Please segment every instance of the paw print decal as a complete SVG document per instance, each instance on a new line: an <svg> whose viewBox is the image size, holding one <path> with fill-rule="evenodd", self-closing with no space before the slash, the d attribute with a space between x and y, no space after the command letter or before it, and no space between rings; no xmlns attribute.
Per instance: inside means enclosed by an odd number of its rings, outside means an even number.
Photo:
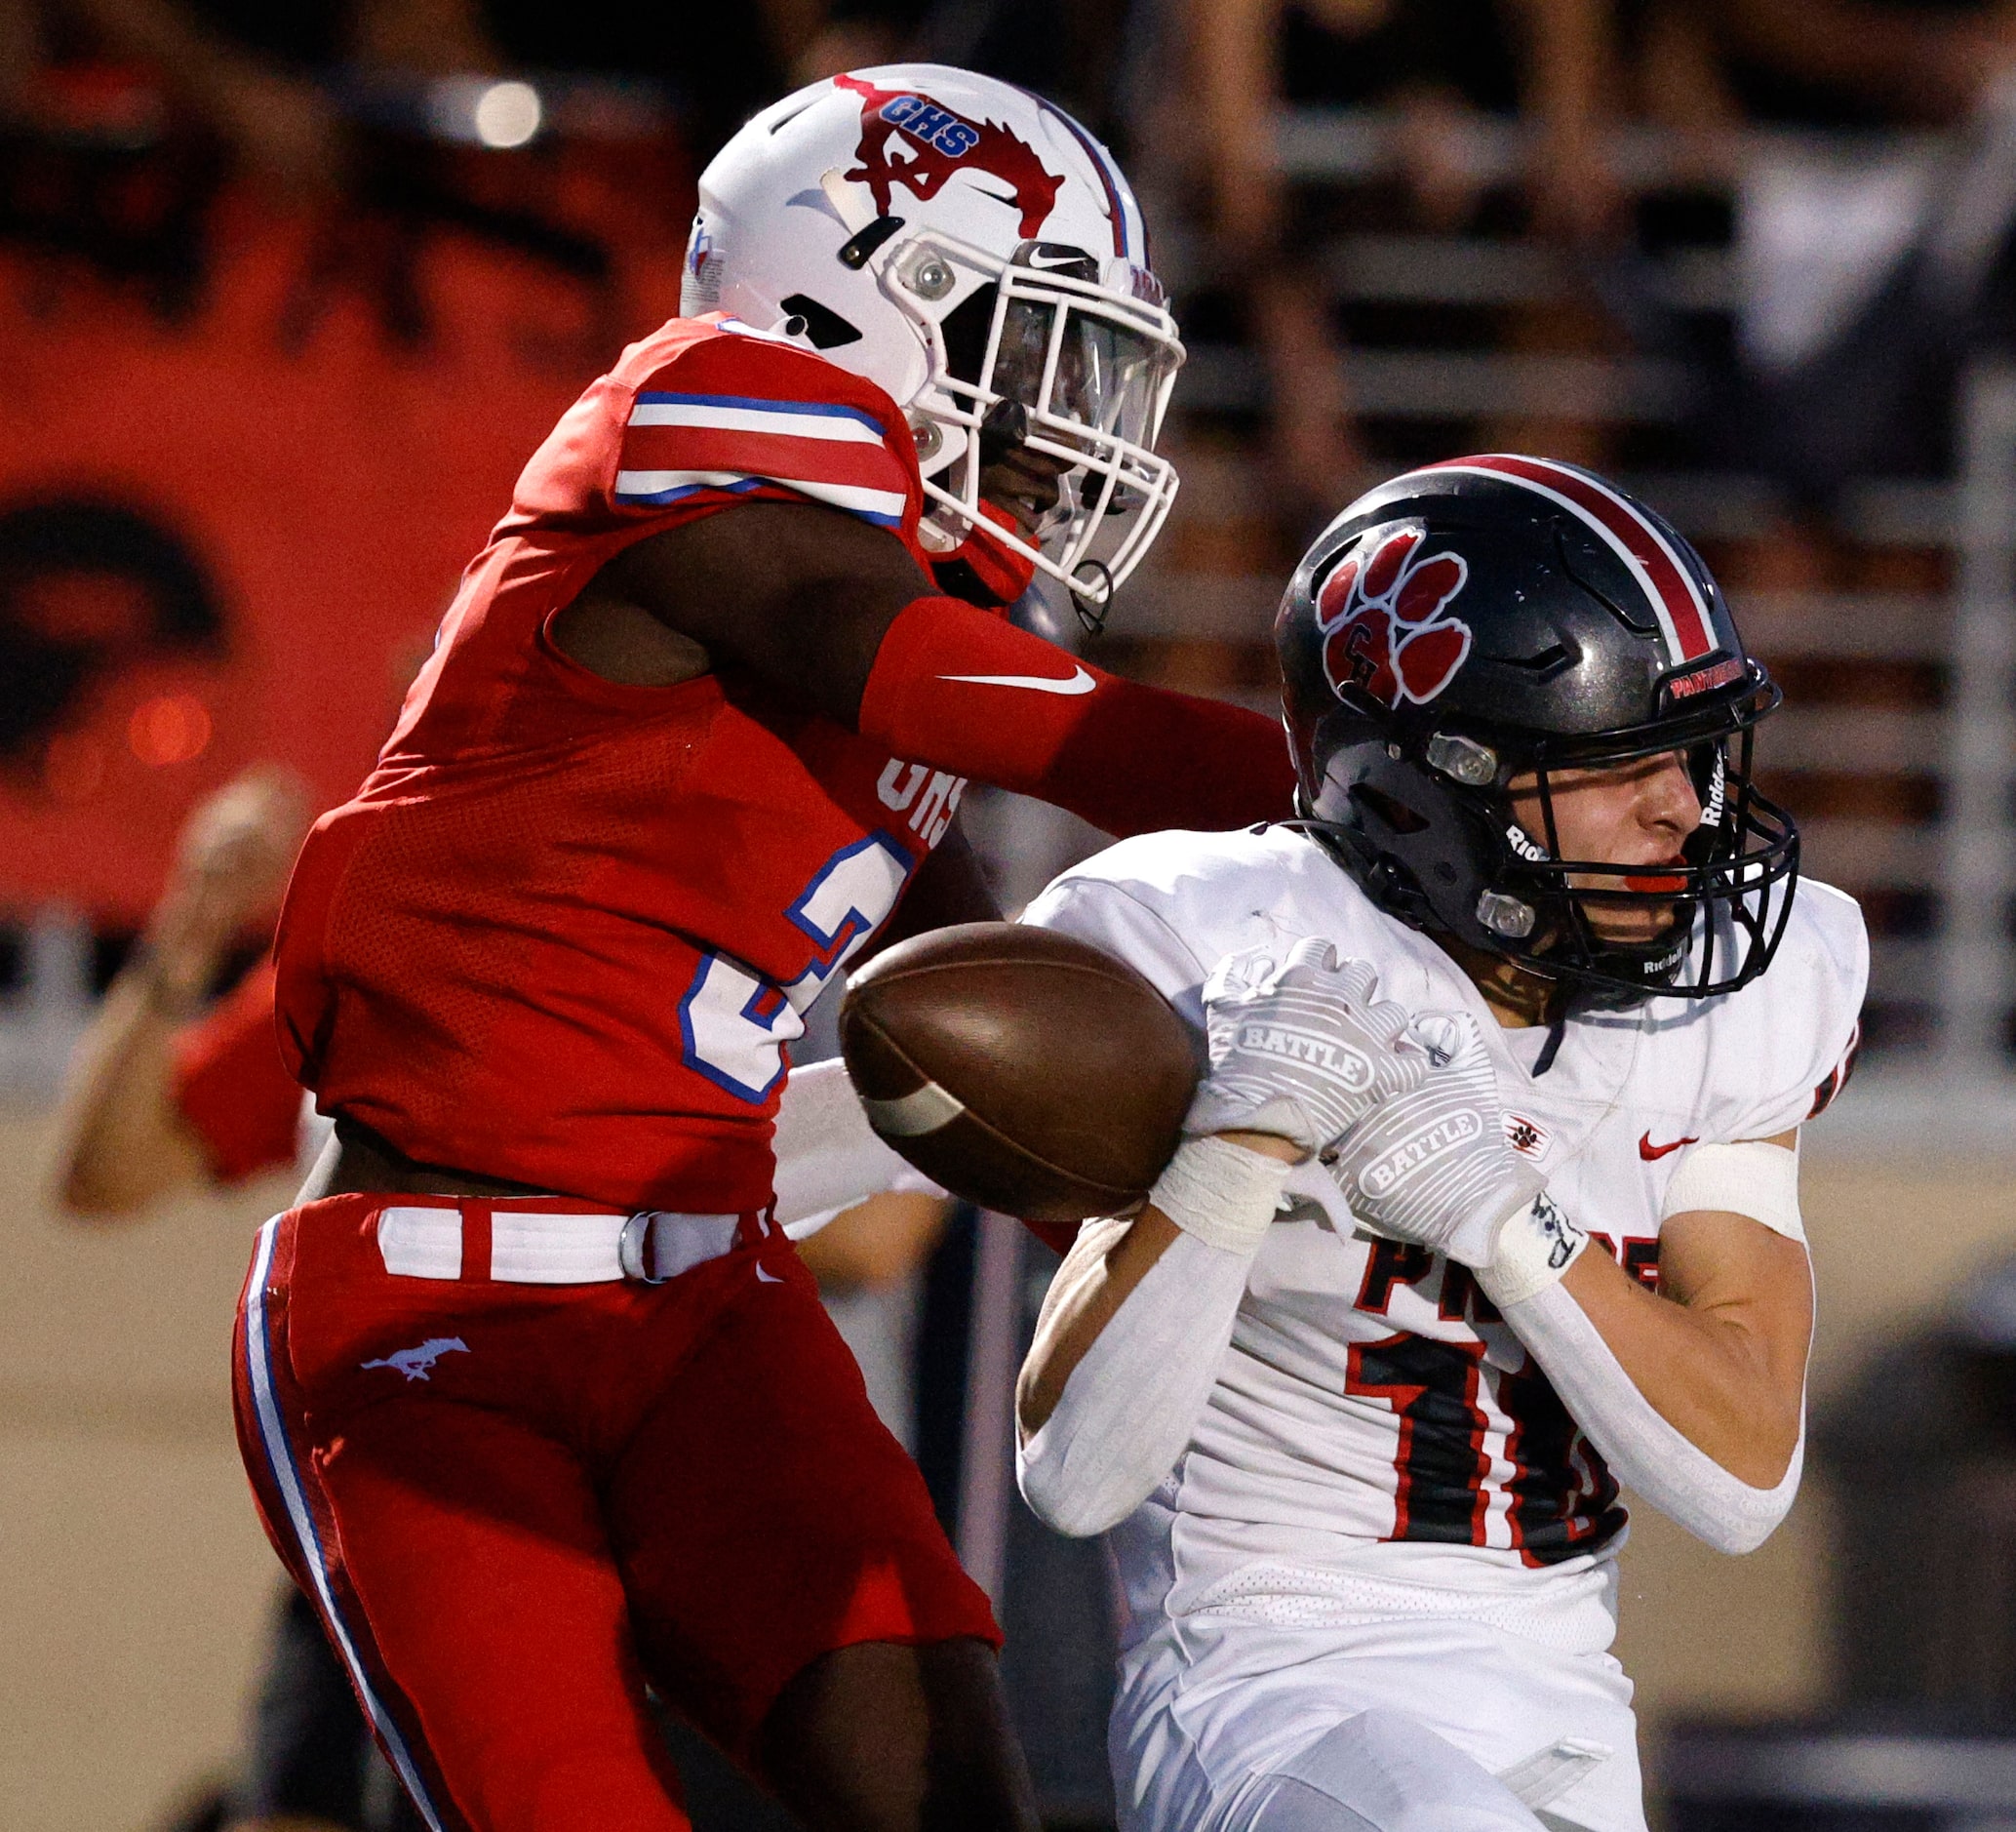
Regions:
<svg viewBox="0 0 2016 1832"><path fill-rule="evenodd" d="M1394 710L1403 700L1424 705L1445 690L1471 651L1471 627L1445 611L1467 581L1467 562L1457 553L1418 554L1426 534L1418 528L1398 530L1368 550L1363 549L1345 558L1324 580L1317 599L1319 628L1326 634L1323 658L1333 691L1355 688Z"/></svg>

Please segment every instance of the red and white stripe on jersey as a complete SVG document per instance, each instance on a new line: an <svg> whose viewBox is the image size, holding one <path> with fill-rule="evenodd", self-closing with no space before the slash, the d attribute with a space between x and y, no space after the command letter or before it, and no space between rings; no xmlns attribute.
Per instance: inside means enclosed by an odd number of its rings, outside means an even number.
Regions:
<svg viewBox="0 0 2016 1832"><path fill-rule="evenodd" d="M619 504L659 507L710 492L740 495L774 489L841 508L886 528L901 527L911 495L905 468L888 445L888 431L878 419L860 408L837 402L798 401L752 396L644 390L636 394L619 452L613 495Z"/></svg>
<svg viewBox="0 0 2016 1832"><path fill-rule="evenodd" d="M1706 600L1696 580L1662 531L1631 501L1589 473L1556 461L1512 455L1480 455L1430 464L1422 469L1497 476L1541 496L1575 515L1611 548L1642 589L1666 644L1670 666L1678 667L1711 655L1720 645Z"/></svg>

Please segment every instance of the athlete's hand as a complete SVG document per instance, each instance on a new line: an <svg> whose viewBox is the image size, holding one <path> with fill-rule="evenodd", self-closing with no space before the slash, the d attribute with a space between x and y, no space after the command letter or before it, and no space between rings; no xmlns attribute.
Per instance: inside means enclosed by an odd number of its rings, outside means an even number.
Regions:
<svg viewBox="0 0 2016 1832"><path fill-rule="evenodd" d="M200 803L184 825L168 886L148 924L144 961L158 994L172 1006L197 1003L233 940L252 928L269 925L310 815L305 786L289 769L257 764Z"/></svg>
<svg viewBox="0 0 2016 1832"><path fill-rule="evenodd" d="M1423 1013L1410 1021L1410 1036L1425 1045L1426 1073L1416 1085L1380 1101L1325 1160L1354 1214L1380 1232L1429 1248L1471 1266L1490 1264L1500 1229L1509 1216L1531 1203L1545 1181L1515 1155L1505 1138L1496 1078L1475 1018L1464 1013Z"/></svg>
<svg viewBox="0 0 2016 1832"><path fill-rule="evenodd" d="M1343 1135L1382 1100L1417 1087L1429 1071L1428 1054L1403 1038L1408 1016L1397 1003L1376 1001L1377 974L1362 960L1339 963L1330 943L1308 936L1277 966L1270 950L1250 950L1222 961L1204 989L1210 1067L1186 1118L1185 1133L1193 1136L1229 1132L1269 1134L1287 1139L1308 1155Z"/></svg>

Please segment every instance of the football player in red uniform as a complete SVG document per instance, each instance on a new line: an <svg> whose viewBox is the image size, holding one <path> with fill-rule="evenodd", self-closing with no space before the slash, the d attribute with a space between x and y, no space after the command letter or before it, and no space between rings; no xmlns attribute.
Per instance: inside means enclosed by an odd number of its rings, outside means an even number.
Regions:
<svg viewBox="0 0 2016 1832"><path fill-rule="evenodd" d="M338 1132L310 1199L262 1230L242 1304L236 1357L240 1437L270 1534L322 1614L392 1763L433 1827L670 1831L687 1823L642 1704L647 1682L819 1827L1033 1826L1033 1806L993 1671L999 1634L771 1215L771 1117L803 1009L872 935L992 911L953 821L968 777L1046 797L1113 833L1241 824L1287 810L1293 776L1277 728L1257 715L1116 680L1010 625L1001 613L1042 569L1095 615L1155 536L1175 481L1152 447L1182 348L1146 261L1140 213L1110 156L1066 115L1023 92L950 69L902 65L817 83L757 116L703 175L682 317L635 346L561 419L468 574L374 775L305 844L276 947L282 1048Z"/></svg>

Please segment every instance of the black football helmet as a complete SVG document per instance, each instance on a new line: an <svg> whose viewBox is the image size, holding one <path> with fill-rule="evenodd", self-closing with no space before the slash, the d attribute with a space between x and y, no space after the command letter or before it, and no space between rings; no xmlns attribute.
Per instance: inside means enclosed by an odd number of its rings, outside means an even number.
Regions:
<svg viewBox="0 0 2016 1832"><path fill-rule="evenodd" d="M1728 993L1763 973L1782 936L1796 888L1799 843L1793 819L1752 786L1753 729L1782 698L1760 663L1746 654L1722 594L1694 549L1663 519L1589 471L1549 459L1490 454L1429 465L1386 482L1344 509L1305 555L1277 614L1276 632L1303 818L1380 907L1415 928L1445 935L1612 1003ZM1661 869L1560 856L1550 775L1564 768L1604 767L1671 751L1684 754L1704 814L1678 865ZM1602 938L1591 911L1635 906L1665 918L1654 940L1628 943ZM1542 831L1528 833L1513 816L1510 782L1536 776Z"/></svg>

